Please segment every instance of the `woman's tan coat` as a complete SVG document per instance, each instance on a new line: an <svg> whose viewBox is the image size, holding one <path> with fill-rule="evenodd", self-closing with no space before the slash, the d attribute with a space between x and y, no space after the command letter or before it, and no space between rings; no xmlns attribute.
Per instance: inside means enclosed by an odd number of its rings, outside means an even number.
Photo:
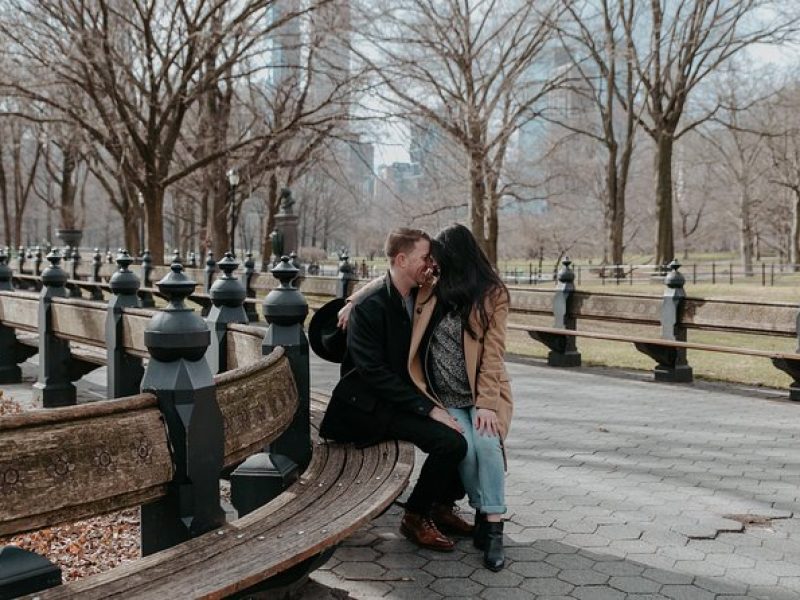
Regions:
<svg viewBox="0 0 800 600"><path fill-rule="evenodd" d="M489 317L489 326L485 331L481 324L477 312L473 310L471 317L471 325L478 338L474 339L464 330L463 343L467 373L476 407L490 409L497 413L501 436L504 440L508 432L513 410L513 403L508 375L504 363L506 328L509 305L507 296L504 290L495 295L493 299L487 302L487 313ZM415 385L437 404L441 405L428 388L424 371L424 350L421 343L426 329L432 317L437 300L431 287L424 287L419 290L415 304L408 368Z"/></svg>

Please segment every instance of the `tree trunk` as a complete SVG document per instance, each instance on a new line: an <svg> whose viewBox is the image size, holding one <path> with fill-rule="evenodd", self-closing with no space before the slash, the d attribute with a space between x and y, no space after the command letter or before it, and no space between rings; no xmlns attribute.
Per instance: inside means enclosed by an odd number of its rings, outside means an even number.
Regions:
<svg viewBox="0 0 800 600"><path fill-rule="evenodd" d="M674 251L672 200L672 157L674 141L671 132L660 132L656 140L655 167L655 191L657 232L655 250L655 265L665 265L675 258Z"/></svg>
<svg viewBox="0 0 800 600"><path fill-rule="evenodd" d="M484 156L478 151L474 150L470 152L470 163L469 167L471 186L471 191L469 208L470 222L470 228L478 243L485 251L488 250L486 242L485 227L485 218L486 186L484 174Z"/></svg>
<svg viewBox="0 0 800 600"><path fill-rule="evenodd" d="M65 229L74 229L76 225L75 203L76 187L73 181L75 177L76 164L75 153L70 144L65 144L62 151L63 155L62 160L60 208L61 220L61 227Z"/></svg>
<svg viewBox="0 0 800 600"><path fill-rule="evenodd" d="M606 204L605 217L608 248L612 264L618 269L623 261L623 248L625 189L620 183L617 168L617 159L618 151L616 145L612 144L608 149L606 181ZM621 276L616 271L614 276Z"/></svg>
<svg viewBox="0 0 800 600"><path fill-rule="evenodd" d="M2 205L4 236L4 241L6 246L18 247L16 240L12 239L11 226L11 218L8 201L9 203L6 174L3 162L3 149L0 145L0 201Z"/></svg>
<svg viewBox="0 0 800 600"><path fill-rule="evenodd" d="M486 254L491 264L496 266L498 257L498 244L499 222L498 216L499 200L494 193L490 202L487 222L488 236L485 243Z"/></svg>
<svg viewBox="0 0 800 600"><path fill-rule="evenodd" d="M277 211L275 207L279 203L278 182L277 174L274 170L270 176L268 185L266 202L267 208L267 213L265 217L265 229L261 244L262 260L262 271L268 271L270 266L270 257L272 253L271 235L275 227L275 215Z"/></svg>
<svg viewBox="0 0 800 600"><path fill-rule="evenodd" d="M745 187L742 191L740 198L740 253L744 272L746 277L753 277L753 272L754 239L752 221L750 211L750 199L749 190Z"/></svg>
<svg viewBox="0 0 800 600"><path fill-rule="evenodd" d="M800 268L797 263L800 262L800 189L793 189L794 195L792 202L791 238L790 255L791 270L796 273Z"/></svg>
<svg viewBox="0 0 800 600"><path fill-rule="evenodd" d="M147 236L153 264L156 265L165 265L164 258L163 203L164 197L164 190L158 189L151 195L146 197L145 202L147 232Z"/></svg>

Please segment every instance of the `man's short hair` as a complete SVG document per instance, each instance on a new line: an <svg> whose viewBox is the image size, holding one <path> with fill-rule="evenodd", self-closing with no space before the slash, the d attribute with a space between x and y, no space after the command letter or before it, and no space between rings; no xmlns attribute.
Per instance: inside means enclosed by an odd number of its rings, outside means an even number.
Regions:
<svg viewBox="0 0 800 600"><path fill-rule="evenodd" d="M402 227L394 230L389 233L384 244L384 252L392 264L395 258L398 254L411 252L418 241L422 239L426 240L430 242L430 237L424 230Z"/></svg>

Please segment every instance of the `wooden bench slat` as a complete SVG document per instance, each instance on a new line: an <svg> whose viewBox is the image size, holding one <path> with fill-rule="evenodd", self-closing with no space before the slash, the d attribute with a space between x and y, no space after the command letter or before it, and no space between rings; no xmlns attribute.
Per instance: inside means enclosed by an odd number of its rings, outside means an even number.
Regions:
<svg viewBox="0 0 800 600"><path fill-rule="evenodd" d="M414 450L409 443L385 442L367 449L358 451L353 446L317 444L309 467L303 477L273 502L224 527L222 535L214 531L175 547L105 573L39 593L41 599L79 596L83 598L161 598L165 597L220 598L245 589L314 555L336 543L386 508L405 486L413 468ZM316 401L312 407L315 424L319 421L321 407Z"/></svg>
<svg viewBox="0 0 800 600"><path fill-rule="evenodd" d="M589 331L570 330L557 328L522 325L513 323L508 325L508 329L527 332L531 331L559 335L563 335L624 342L648 344L680 348L764 357L769 358L779 358L800 361L800 353L788 353L715 345L700 343L676 341L657 338L640 337Z"/></svg>
<svg viewBox="0 0 800 600"><path fill-rule="evenodd" d="M254 519L261 508L248 515L252 524L247 530L240 530L234 523L174 547L108 572L105 578L91 577L80 581L63 587L70 588L82 599L91 600L105 598L140 598L139 588L154 582L162 583L167 589L180 578L179 574L197 564L201 572L208 568L212 562L218 560L221 554L231 549L237 550L245 540L236 538L240 534L254 537L260 535L269 536L274 545L275 540L271 533L278 523L288 523L314 501L319 491L315 486L302 487L297 482L279 497L282 501L278 510L267 509L269 517L266 523ZM321 473L331 473L328 486L334 486L339 472L344 466L345 458L344 453L328 452ZM169 597L197 597L184 594L169 595ZM54 595L53 598L72 597L71 595ZM93 586L95 578L101 586ZM46 591L42 598L50 598ZM61 588L53 588L54 593ZM221 536L218 531L225 531Z"/></svg>
<svg viewBox="0 0 800 600"><path fill-rule="evenodd" d="M0 417L0 477L4 482L4 500L0 507L0 535L6 535L66 522L140 504L162 496L173 475L173 467L165 425L154 397L148 394L125 399L99 402L72 407Z"/></svg>
<svg viewBox="0 0 800 600"><path fill-rule="evenodd" d="M264 445L277 438L292 420L298 405L298 394L289 363L282 348L277 348L272 354L246 366L215 376L218 402L224 420L225 438L224 463L226 468L262 449Z"/></svg>

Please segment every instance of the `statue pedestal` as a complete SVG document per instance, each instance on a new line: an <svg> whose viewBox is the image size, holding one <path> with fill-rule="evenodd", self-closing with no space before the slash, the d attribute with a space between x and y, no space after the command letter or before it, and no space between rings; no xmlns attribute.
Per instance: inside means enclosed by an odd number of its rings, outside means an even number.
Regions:
<svg viewBox="0 0 800 600"><path fill-rule="evenodd" d="M281 255L288 255L292 252L299 253L298 240L299 216L292 214L284 214L280 213L275 216L275 228L282 237L282 242ZM279 255L276 260L281 260Z"/></svg>
<svg viewBox="0 0 800 600"><path fill-rule="evenodd" d="M67 246L69 246L74 249L79 247L81 242L83 233L81 229L58 229L56 232L56 236Z"/></svg>

